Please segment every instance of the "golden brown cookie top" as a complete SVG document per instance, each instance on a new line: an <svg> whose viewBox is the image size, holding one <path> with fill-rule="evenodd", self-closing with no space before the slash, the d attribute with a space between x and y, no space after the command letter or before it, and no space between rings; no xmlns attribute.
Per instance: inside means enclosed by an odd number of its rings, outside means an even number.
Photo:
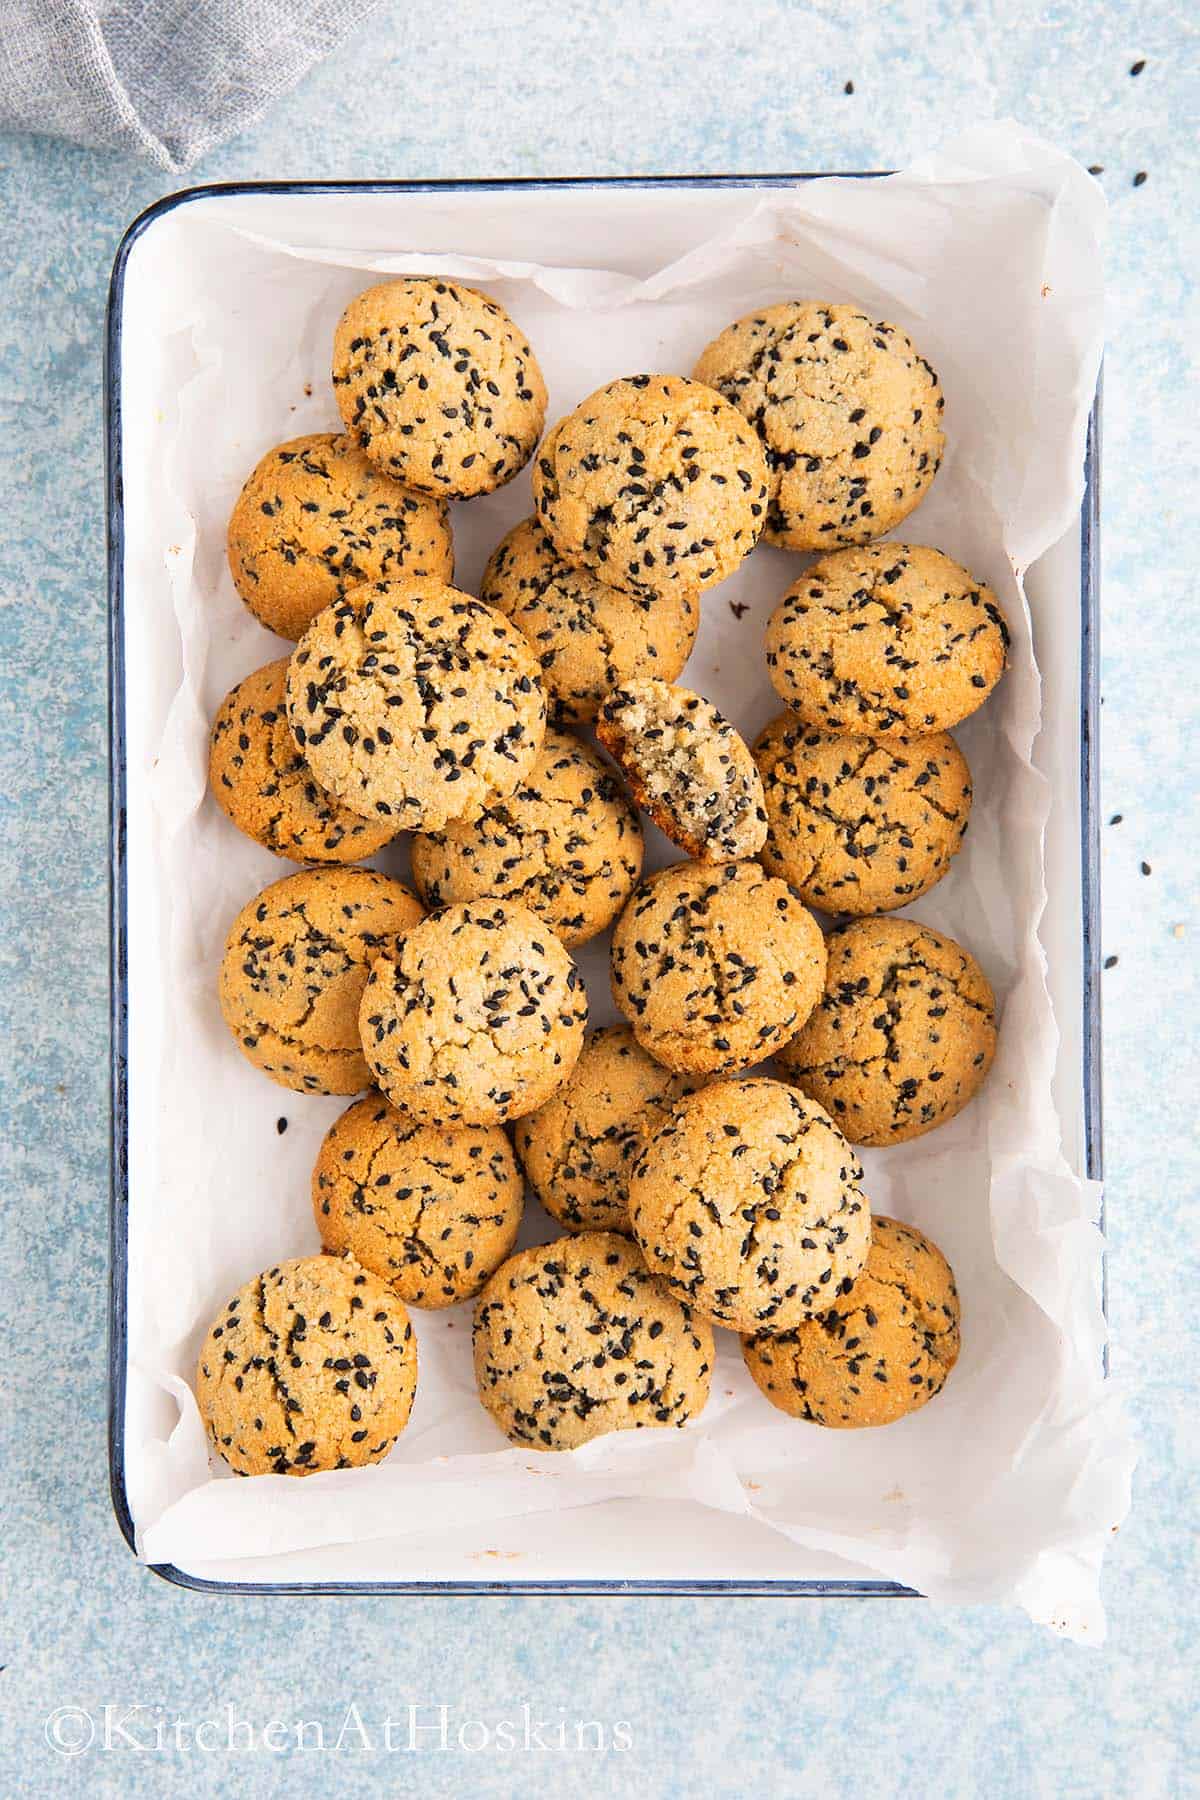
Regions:
<svg viewBox="0 0 1200 1800"><path fill-rule="evenodd" d="M413 487L433 495L465 498L494 490L510 480L527 462L542 432L547 395L543 375L529 343L503 307L487 295L454 281L408 277L377 284L351 300L335 331L332 374L335 395L346 428L376 465Z"/></svg>
<svg viewBox="0 0 1200 1800"><path fill-rule="evenodd" d="M784 1334L744 1337L743 1356L752 1377L772 1404L795 1417L835 1429L883 1426L924 1406L942 1388L957 1359L960 1346L960 1305L952 1271L939 1249L916 1228L876 1214L865 1268L827 1314Z"/></svg>
<svg viewBox="0 0 1200 1800"><path fill-rule="evenodd" d="M298 639L317 614L350 589L369 581L413 575L452 581L454 561L451 534L444 502L407 489L375 466L346 435L316 434L287 441L266 453L249 476L234 507L228 530L228 560L238 594L263 625L285 638Z"/></svg>
<svg viewBox="0 0 1200 1800"><path fill-rule="evenodd" d="M754 311L732 324L704 350L694 376L722 393L756 429L765 447L772 495L765 536L782 547L805 552L868 542L895 526L915 509L940 466L945 441L941 427L944 402L936 374L903 331L890 323L874 321L853 306L791 301Z"/></svg>

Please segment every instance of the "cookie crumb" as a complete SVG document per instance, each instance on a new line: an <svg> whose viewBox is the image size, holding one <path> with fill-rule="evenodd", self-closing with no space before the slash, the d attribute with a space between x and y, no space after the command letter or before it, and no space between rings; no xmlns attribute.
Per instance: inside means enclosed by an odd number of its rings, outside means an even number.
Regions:
<svg viewBox="0 0 1200 1800"><path fill-rule="evenodd" d="M1119 960L1117 955L1113 954L1104 959L1104 969L1107 970L1117 966Z"/></svg>
<svg viewBox="0 0 1200 1800"><path fill-rule="evenodd" d="M855 91L853 80L848 80L844 86L844 94L848 96L853 95Z"/></svg>
<svg viewBox="0 0 1200 1800"><path fill-rule="evenodd" d="M1137 77L1142 73L1146 65L1145 59L1137 59L1131 66L1128 74L1132 77Z"/></svg>
<svg viewBox="0 0 1200 1800"><path fill-rule="evenodd" d="M1134 176L1132 185L1135 189L1141 186L1147 181L1147 171L1139 171Z"/></svg>
<svg viewBox="0 0 1200 1800"><path fill-rule="evenodd" d="M737 602L730 600L729 603L730 609L736 619L740 620L748 612L749 608L748 603Z"/></svg>
<svg viewBox="0 0 1200 1800"><path fill-rule="evenodd" d="M1121 823L1123 819L1123 814L1119 813L1114 813L1109 821L1109 825L1117 825Z"/></svg>
<svg viewBox="0 0 1200 1800"><path fill-rule="evenodd" d="M278 1135L282 1136L288 1130L288 1118L280 1116L276 1122L276 1130Z"/></svg>
<svg viewBox="0 0 1200 1800"><path fill-rule="evenodd" d="M1088 166L1088 173L1094 177L1100 176L1104 171L1104 166L1096 164Z"/></svg>
<svg viewBox="0 0 1200 1800"><path fill-rule="evenodd" d="M1152 873L1151 866L1147 861L1143 860L1140 864L1140 871L1143 876L1148 876Z"/></svg>

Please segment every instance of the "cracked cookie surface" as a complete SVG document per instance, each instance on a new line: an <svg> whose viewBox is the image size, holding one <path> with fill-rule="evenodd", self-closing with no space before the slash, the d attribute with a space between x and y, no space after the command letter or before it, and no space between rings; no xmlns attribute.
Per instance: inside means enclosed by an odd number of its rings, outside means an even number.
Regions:
<svg viewBox="0 0 1200 1800"><path fill-rule="evenodd" d="M393 1291L350 1259L318 1256L283 1262L243 1285L213 1323L201 1349L197 1372L197 1401L212 1446L236 1473L302 1476L323 1470L367 1465L384 1458L407 1424L417 1384L417 1347L406 1308Z"/></svg>
<svg viewBox="0 0 1200 1800"><path fill-rule="evenodd" d="M780 547L805 552L868 542L900 523L917 506L940 466L944 445L941 423L944 404L937 375L900 328L872 320L852 306L790 301L745 315L720 334L704 351L693 374L727 398L757 430L766 451L771 496L765 536Z"/></svg>
<svg viewBox="0 0 1200 1800"><path fill-rule="evenodd" d="M700 613L694 593L677 587L655 598L628 593L601 581L586 569L572 566L558 552L535 516L521 522L502 540L490 559L481 580L480 597L509 617L531 643L555 715L565 723L592 719L605 695L626 680L649 670L671 681L682 671L695 642Z"/></svg>
<svg viewBox="0 0 1200 1800"><path fill-rule="evenodd" d="M622 770L639 805L671 840L700 862L716 864L754 856L762 849L768 829L762 782L749 749L735 728L712 704L690 690L655 679L634 680L608 696L599 710L596 729L598 738Z"/></svg>
<svg viewBox="0 0 1200 1800"><path fill-rule="evenodd" d="M339 802L318 785L298 748L288 722L286 706L286 657L254 671L229 692L216 713L210 739L209 780L215 799L235 826L275 855L298 862L340 864L352 863L372 855L393 838L395 827L385 821L371 822Z"/></svg>
<svg viewBox="0 0 1200 1800"><path fill-rule="evenodd" d="M824 1316L780 1335L757 1335L743 1338L743 1356L750 1374L768 1400L785 1413L829 1428L860 1428L884 1425L919 1409L940 1392L957 1359L960 1346L960 1305L952 1271L939 1249L916 1228L876 1214L866 1265L851 1287Z"/></svg>
<svg viewBox="0 0 1200 1800"><path fill-rule="evenodd" d="M475 1372L481 1403L511 1441L538 1450L569 1450L607 1433L626 1429L681 1426L701 1412L708 1398L714 1352L711 1329L649 1273L638 1247L625 1236L591 1231L517 1253L495 1273L476 1305L473 1338Z"/></svg>
<svg viewBox="0 0 1200 1800"><path fill-rule="evenodd" d="M861 1191L862 1170L851 1148L825 1111L782 1083L762 1078L714 1083L679 1102L641 1154L632 1174L629 1192L631 1221L649 1266L712 1322L740 1331L781 1331L828 1310L859 1274L867 1257L871 1211Z"/></svg>
<svg viewBox="0 0 1200 1800"><path fill-rule="evenodd" d="M905 740L852 737L805 726L787 712L769 723L752 748L763 783L768 829L760 860L769 872L787 881L808 904L833 913L866 914L896 909L923 895L945 874L966 830L973 793L968 766L954 739L946 732Z"/></svg>
<svg viewBox="0 0 1200 1800"><path fill-rule="evenodd" d="M529 460L543 428L547 393L536 355L515 323L498 301L462 284L435 279L404 278L376 285L357 296L345 309L334 334L332 386L347 431L373 462L395 478L430 495L465 498L492 491L510 481Z"/></svg>
<svg viewBox="0 0 1200 1800"><path fill-rule="evenodd" d="M770 619L765 639L769 677L783 701L806 723L856 735L913 737L954 726L981 706L1004 672L1010 637L993 591L948 557L924 546L889 543L832 554L813 564L788 590Z"/></svg>
<svg viewBox="0 0 1200 1800"><path fill-rule="evenodd" d="M500 900L449 906L429 916L397 945L395 954L375 961L362 996L360 1024L363 1047L377 1083L395 1106L423 1122L499 1123L540 1106L570 1074L581 1049L587 1012L587 993L573 961L553 933L525 907Z"/></svg>
<svg viewBox="0 0 1200 1800"><path fill-rule="evenodd" d="M345 435L317 434L288 441L265 454L247 480L231 514L227 542L230 571L241 599L266 628L286 638L297 640L319 612L353 587L369 581L417 574L449 582L453 575L453 547L445 503L407 489L380 470Z"/></svg>
<svg viewBox="0 0 1200 1800"><path fill-rule="evenodd" d="M550 729L526 778L514 793L489 805L472 823L451 823L440 832L417 834L412 841L412 876L428 907L492 897L520 902L545 922L568 948L583 944L607 927L625 904L641 873L644 840L638 814L612 771L589 745Z"/></svg>
<svg viewBox="0 0 1200 1800"><path fill-rule="evenodd" d="M554 1096L536 1111L515 1122L514 1141L525 1172L547 1212L570 1231L603 1230L630 1233L627 1181L644 1144L658 1131L676 1100L695 1089L700 1078L669 1072L640 1047L627 1024L601 1028L589 1034L574 1070Z"/></svg>
<svg viewBox="0 0 1200 1800"><path fill-rule="evenodd" d="M499 1127L421 1124L396 1110L379 1092L371 1092L348 1109L330 1128L318 1153L312 1177L312 1207L324 1248L334 1254L349 1253L357 1263L385 1281L407 1304L424 1309L443 1308L474 1297L512 1249L522 1217L524 1185L506 1134Z"/></svg>
<svg viewBox="0 0 1200 1800"><path fill-rule="evenodd" d="M748 861L709 867L694 863L674 864L642 881L613 932L610 972L613 998L648 1054L674 1071L704 1074L733 1073L767 1057L794 1036L821 995L825 969L824 941L816 921L786 884Z"/></svg>
<svg viewBox="0 0 1200 1800"><path fill-rule="evenodd" d="M287 676L288 714L295 740L318 781L349 807L375 822L390 821L394 828L437 829L451 819L473 819L495 798L511 793L528 773L545 734L546 707L535 659L524 637L492 608L439 582L415 580L358 587L317 617L293 652Z"/></svg>
<svg viewBox="0 0 1200 1800"><path fill-rule="evenodd" d="M953 940L913 921L871 917L842 927L827 936L828 965L824 994L805 1026L778 1056L779 1064L802 1090L827 1108L851 1142L879 1147L920 1136L956 1115L975 1096L989 1072L996 1046L995 1005L992 989L974 957Z"/></svg>
<svg viewBox="0 0 1200 1800"><path fill-rule="evenodd" d="M354 1094L369 1085L370 1077L360 1041L358 1015L370 963L423 916L422 906L402 883L373 871L356 869L310 869L288 876L262 890L241 910L229 931L220 971L219 996L223 1017L246 1058L279 1084L305 1093Z"/></svg>
<svg viewBox="0 0 1200 1800"><path fill-rule="evenodd" d="M755 545L766 517L767 471L761 443L741 415L712 389L677 376L637 375L601 387L555 425L542 445L533 467L533 498L542 525L563 558L634 594L654 598L682 588L695 594L730 575Z"/></svg>

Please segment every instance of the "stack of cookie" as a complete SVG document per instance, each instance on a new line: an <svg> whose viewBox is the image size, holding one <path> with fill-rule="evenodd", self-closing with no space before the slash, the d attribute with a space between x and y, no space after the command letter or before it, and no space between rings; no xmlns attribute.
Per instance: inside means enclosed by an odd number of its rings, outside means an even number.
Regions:
<svg viewBox="0 0 1200 1800"><path fill-rule="evenodd" d="M966 828L971 778L948 729L980 703L1003 671L1008 633L991 593L936 550L872 541L909 514L938 470L943 446L939 381L903 333L847 307L792 303L743 318L708 347L692 378L639 374L605 386L549 430L532 466L535 512L498 544L475 598L455 588L448 506L500 488L535 455L547 394L534 352L497 302L451 281L406 279L375 286L348 306L334 336L333 383L344 431L281 444L251 473L229 523L229 567L246 606L296 648L245 678L222 702L211 733L211 788L232 823L277 855L305 866L251 898L230 929L219 981L222 1015L255 1068L294 1091L359 1096L326 1136L313 1175L313 1208L326 1254L266 1270L237 1294L205 1339L197 1388L212 1443L238 1473L302 1473L378 1461L405 1426L416 1385L416 1342L407 1310L475 1300L475 1372L482 1403L513 1443L568 1450L610 1430L684 1424L707 1402L716 1327L738 1331L753 1379L780 1409L829 1426L886 1424L936 1394L958 1353L958 1306L949 1266L920 1232L871 1214L853 1144L887 1144L929 1130L965 1105L985 1077L995 1043L991 990L969 953L921 925L877 916L919 897L946 871ZM751 748L703 696L677 684L697 633L702 592L734 571L761 539L821 556L785 594L768 630L767 666L787 709ZM570 952L611 927L611 991L626 1023L586 1034L587 996ZM521 1170L563 1236L514 1254L525 1194ZM643 880L642 808L687 857ZM414 892L359 862L410 832ZM826 937L808 907L853 918ZM785 1079L740 1075L775 1056ZM590 726L621 774L575 730Z"/></svg>

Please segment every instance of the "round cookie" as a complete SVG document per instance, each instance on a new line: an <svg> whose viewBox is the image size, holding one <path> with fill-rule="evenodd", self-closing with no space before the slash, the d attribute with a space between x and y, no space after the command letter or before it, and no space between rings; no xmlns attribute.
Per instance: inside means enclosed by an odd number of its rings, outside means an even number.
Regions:
<svg viewBox="0 0 1200 1800"><path fill-rule="evenodd" d="M408 1305L427 1309L443 1308L474 1297L513 1248L523 1212L523 1182L505 1133L498 1127L423 1125L398 1112L376 1091L352 1105L330 1128L318 1154L312 1177L312 1207L325 1251L350 1256L390 1286Z"/></svg>
<svg viewBox="0 0 1200 1800"><path fill-rule="evenodd" d="M199 1409L213 1447L237 1474L303 1476L323 1470L361 1466L384 1458L408 1422L417 1382L417 1347L406 1308L393 1291L351 1260L320 1255L284 1262L259 1275L239 1289L210 1328L200 1352L196 1388Z"/></svg>
<svg viewBox="0 0 1200 1800"><path fill-rule="evenodd" d="M773 1405L792 1416L832 1428L859 1428L885 1425L922 1407L942 1389L960 1349L960 1306L952 1271L939 1249L917 1229L876 1214L866 1266L849 1289L824 1316L779 1335L761 1334L743 1338L743 1359L756 1384Z"/></svg>
<svg viewBox="0 0 1200 1800"><path fill-rule="evenodd" d="M830 555L813 564L786 593L767 624L766 651L770 679L782 699L806 723L857 736L915 737L950 728L981 706L1005 670L1009 631L992 591L942 553L922 546L889 543Z"/></svg>
<svg viewBox="0 0 1200 1800"><path fill-rule="evenodd" d="M568 948L583 944L609 925L637 883L642 867L643 839L639 818L616 777L591 747L552 729L522 785L505 799L493 801L473 823L453 822L440 832L415 835L412 841L412 867L415 884L429 907L492 897L520 902L548 925Z"/></svg>
<svg viewBox="0 0 1200 1800"><path fill-rule="evenodd" d="M629 1186L630 1217L648 1265L705 1318L738 1331L783 1331L828 1310L864 1267L870 1239L870 1210L861 1190L862 1170L850 1147L824 1110L776 1080L754 1079L715 1083L680 1101L638 1159Z"/></svg>
<svg viewBox="0 0 1200 1800"><path fill-rule="evenodd" d="M547 393L535 354L504 308L486 295L461 284L438 279L404 278L375 285L349 302L335 331L332 373L334 392L346 429L374 463L407 484L428 494L464 498L490 492L512 479L527 462L543 429Z"/></svg>
<svg viewBox="0 0 1200 1800"><path fill-rule="evenodd" d="M912 920L869 917L839 928L827 937L828 966L824 994L805 1026L779 1055L780 1065L804 1092L827 1108L852 1143L881 1147L917 1137L955 1116L974 1097L990 1070L996 1043L994 992L975 959L956 942Z"/></svg>
<svg viewBox="0 0 1200 1800"><path fill-rule="evenodd" d="M368 1086L370 1078L359 1035L359 1008L371 961L424 916L419 902L400 882L366 869L309 869L271 884L245 905L229 930L220 971L219 996L222 1014L240 1049L250 1062L281 1085L304 1093L353 1094Z"/></svg>
<svg viewBox="0 0 1200 1800"><path fill-rule="evenodd" d="M668 837L698 861L715 864L755 856L766 841L767 821L761 780L750 752L740 735L716 708L694 692L653 678L631 682L606 697L597 719L597 737L623 770L637 802Z"/></svg>
<svg viewBox="0 0 1200 1800"><path fill-rule="evenodd" d="M714 387L754 425L766 449L771 496L765 536L780 547L801 552L866 542L881 536L913 512L940 466L945 441L941 426L944 403L936 373L898 326L872 320L852 306L793 301L762 309L737 320L705 349L695 369L695 378Z"/></svg>
<svg viewBox="0 0 1200 1800"><path fill-rule="evenodd" d="M700 614L694 593L678 587L653 599L612 587L563 560L536 518L530 517L511 530L494 551L481 580L480 597L509 617L528 639L538 659L541 675L556 716L566 723L593 719L605 693L649 669L668 681L680 674L695 642Z"/></svg>
<svg viewBox="0 0 1200 1800"><path fill-rule="evenodd" d="M571 1076L544 1105L514 1123L514 1140L522 1165L544 1208L570 1231L603 1230L629 1233L628 1180L634 1164L646 1142L656 1134L676 1100L695 1089L698 1079L669 1072L642 1050L628 1025L603 1027L589 1034Z"/></svg>
<svg viewBox="0 0 1200 1800"><path fill-rule="evenodd" d="M711 869L694 863L675 864L647 878L637 890L613 932L610 979L614 999L644 1049L667 1068L686 1073L727 1075L768 1057L794 1035L820 997L825 969L824 941L815 920L786 885L751 862L735 862Z"/></svg>
<svg viewBox="0 0 1200 1800"><path fill-rule="evenodd" d="M681 589L695 594L728 576L755 546L767 513L767 472L762 448L753 430L721 396L698 383L670 375L638 375L610 383L587 398L549 432L533 467L533 493L539 519L562 557L633 594L653 599Z"/></svg>
<svg viewBox="0 0 1200 1800"><path fill-rule="evenodd" d="M638 1247L623 1236L591 1231L517 1253L495 1273L476 1305L473 1336L475 1374L481 1403L510 1441L538 1450L569 1450L614 1431L683 1425L703 1410L708 1397L714 1352L711 1330L649 1273Z"/></svg>
<svg viewBox="0 0 1200 1800"><path fill-rule="evenodd" d="M338 864L353 863L373 854L390 841L395 829L388 821L373 822L347 808L318 786L297 747L286 717L286 657L254 671L230 691L216 713L210 740L209 783L219 806L242 832L278 856L300 862Z"/></svg>
<svg viewBox="0 0 1200 1800"><path fill-rule="evenodd" d="M228 560L235 587L249 609L267 629L292 640L298 639L317 614L351 588L368 581L414 575L451 581L454 563L452 541L445 503L408 490L375 467L347 436L316 434L288 441L270 450L255 467L242 489L231 516L227 536Z"/></svg>
<svg viewBox="0 0 1200 1800"><path fill-rule="evenodd" d="M498 900L446 907L425 919L396 946L395 956L379 958L372 968L361 1003L360 1026L363 1048L376 1080L393 1104L420 1122L487 1125L502 1122L539 1107L569 1075L581 1050L588 1001L582 980L561 942L526 907Z"/></svg>
<svg viewBox="0 0 1200 1800"><path fill-rule="evenodd" d="M496 797L514 792L530 769L544 736L546 707L534 657L524 637L492 608L436 581L415 580L358 587L317 617L292 654L287 677L288 714L294 737L319 783L364 817L413 829L438 829L450 819L474 819Z"/></svg>
<svg viewBox="0 0 1200 1800"><path fill-rule="evenodd" d="M910 740L857 738L804 726L788 712L769 723L753 747L763 784L769 831L760 858L767 871L787 881L808 904L835 913L866 914L900 908L924 894L945 874L966 830L972 795L969 767L954 739L944 732Z"/></svg>

